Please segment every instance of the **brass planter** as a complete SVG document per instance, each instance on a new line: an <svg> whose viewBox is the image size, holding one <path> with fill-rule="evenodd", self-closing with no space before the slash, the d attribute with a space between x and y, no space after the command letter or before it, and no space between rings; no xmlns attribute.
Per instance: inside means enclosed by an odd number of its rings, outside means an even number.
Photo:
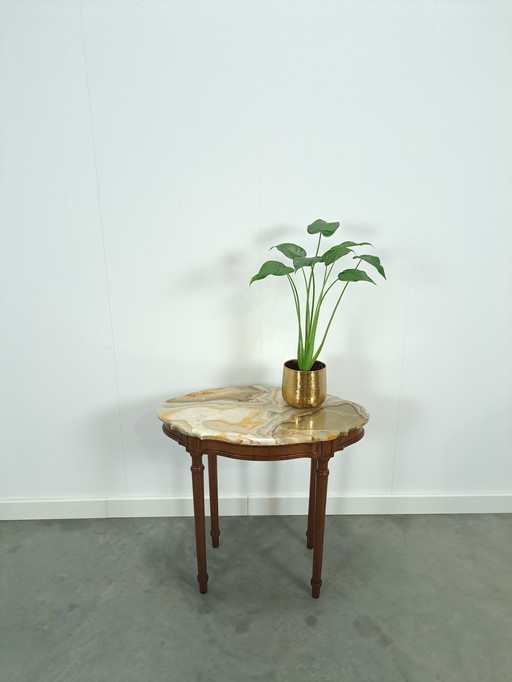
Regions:
<svg viewBox="0 0 512 682"><path fill-rule="evenodd" d="M298 365L296 360L289 360L284 363L282 385L282 395L286 403L293 407L298 408L316 407L322 404L326 397L326 365L322 362L317 361L313 369L306 371L302 371L298 369Z"/></svg>

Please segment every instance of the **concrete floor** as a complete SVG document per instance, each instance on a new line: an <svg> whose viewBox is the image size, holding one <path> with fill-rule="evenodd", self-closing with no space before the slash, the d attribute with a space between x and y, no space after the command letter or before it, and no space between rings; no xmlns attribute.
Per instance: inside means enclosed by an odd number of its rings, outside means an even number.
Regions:
<svg viewBox="0 0 512 682"><path fill-rule="evenodd" d="M305 547L305 517L246 517L221 519L221 548L208 548L210 593L201 596L197 590L192 518L2 522L0 526L0 681L5 682L245 682L508 682L512 680L512 515L452 516L339 516L327 517L322 596L313 601L309 589L311 554Z"/></svg>

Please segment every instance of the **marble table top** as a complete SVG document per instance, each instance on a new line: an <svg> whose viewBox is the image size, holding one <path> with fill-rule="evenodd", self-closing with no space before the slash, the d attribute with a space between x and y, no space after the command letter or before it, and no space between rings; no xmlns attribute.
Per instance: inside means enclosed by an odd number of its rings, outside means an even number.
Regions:
<svg viewBox="0 0 512 682"><path fill-rule="evenodd" d="M314 408L292 408L283 401L280 387L256 386L241 386L206 390L167 400L156 410L159 419L182 433L204 439L210 439L233 443L266 446L332 440L352 430L362 428L368 421L369 415L361 405L329 395L321 406Z"/></svg>

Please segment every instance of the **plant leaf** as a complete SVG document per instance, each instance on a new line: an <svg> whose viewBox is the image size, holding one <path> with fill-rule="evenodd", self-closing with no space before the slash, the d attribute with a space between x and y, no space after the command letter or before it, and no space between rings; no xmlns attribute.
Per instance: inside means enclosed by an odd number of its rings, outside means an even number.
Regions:
<svg viewBox="0 0 512 682"><path fill-rule="evenodd" d="M335 262L342 257L353 251L342 244L340 244L331 248L323 254L322 259L326 266L331 264Z"/></svg>
<svg viewBox="0 0 512 682"><path fill-rule="evenodd" d="M265 278L270 275L281 276L289 274L294 272L293 268L287 266L280 262L276 261L266 261L261 267L259 272L250 280L250 285L254 281L260 280Z"/></svg>
<svg viewBox="0 0 512 682"><path fill-rule="evenodd" d="M291 243L283 243L276 246L270 247L277 249L287 257L293 259L306 256L306 250L298 245Z"/></svg>
<svg viewBox="0 0 512 682"><path fill-rule="evenodd" d="M374 266L384 279L386 279L385 271L381 264L379 257L371 255L358 255L353 258L358 258L363 260Z"/></svg>
<svg viewBox="0 0 512 682"><path fill-rule="evenodd" d="M366 272L358 269L347 269L338 274L338 279L341 281L349 282L364 281L368 281L375 284L375 282L368 276Z"/></svg>
<svg viewBox="0 0 512 682"><path fill-rule="evenodd" d="M308 226L307 230L309 234L314 234L321 233L325 237L331 236L338 228L340 224L339 222L333 222L329 223L321 219L318 219Z"/></svg>
<svg viewBox="0 0 512 682"><path fill-rule="evenodd" d="M314 257L304 257L294 258L293 261L295 272L300 269L304 267L309 267L321 261L323 257L318 256Z"/></svg>
<svg viewBox="0 0 512 682"><path fill-rule="evenodd" d="M356 243L351 241L342 242L344 243L339 246L349 247L360 246L366 245L369 245L373 247L373 244L372 244L368 242Z"/></svg>
<svg viewBox="0 0 512 682"><path fill-rule="evenodd" d="M368 245L372 246L373 245L367 242L360 243L356 243L352 241L346 241L342 243L333 247L324 253L322 257L323 261L327 266L335 262L340 258L352 251L353 251L350 247Z"/></svg>

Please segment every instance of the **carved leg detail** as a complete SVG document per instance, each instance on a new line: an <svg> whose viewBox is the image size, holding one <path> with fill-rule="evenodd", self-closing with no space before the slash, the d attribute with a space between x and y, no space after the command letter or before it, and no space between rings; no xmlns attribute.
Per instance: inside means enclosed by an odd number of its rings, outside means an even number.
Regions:
<svg viewBox="0 0 512 682"><path fill-rule="evenodd" d="M209 481L210 503L210 516L211 528L210 533L212 540L212 547L219 547L219 539L220 533L219 526L218 503L217 461L217 455L208 455L208 471Z"/></svg>
<svg viewBox="0 0 512 682"><path fill-rule="evenodd" d="M311 458L310 482L309 497L308 520L307 530L306 534L307 538L307 549L313 549L314 545L314 518L316 494L316 458Z"/></svg>
<svg viewBox="0 0 512 682"><path fill-rule="evenodd" d="M204 498L204 466L202 462L202 453L199 446L196 442L193 447L189 450L192 458L192 466L191 466L193 490L194 512L197 560L198 572L197 578L199 585L199 589L202 594L207 593L207 583L208 579L206 557L205 517Z"/></svg>
<svg viewBox="0 0 512 682"><path fill-rule="evenodd" d="M322 568L325 515L328 477L329 473L328 464L329 457L325 455L317 458L316 471L315 477L316 481L316 493L314 523L313 571L311 581L313 598L319 598L320 590L322 584L321 575Z"/></svg>

